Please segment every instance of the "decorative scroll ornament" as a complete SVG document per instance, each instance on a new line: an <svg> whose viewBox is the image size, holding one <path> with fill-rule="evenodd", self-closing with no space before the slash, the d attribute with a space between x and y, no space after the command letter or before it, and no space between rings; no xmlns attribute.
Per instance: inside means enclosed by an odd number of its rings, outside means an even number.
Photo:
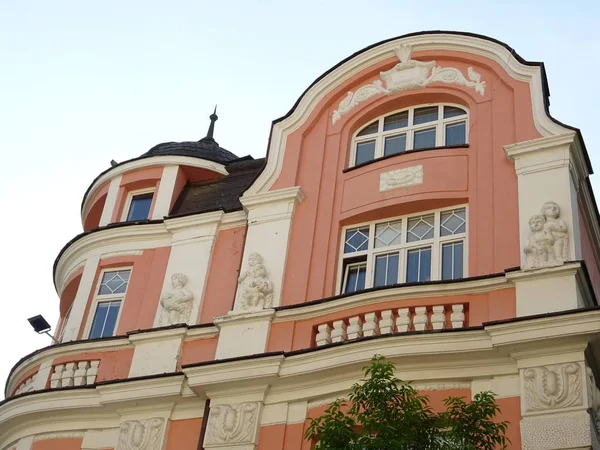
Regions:
<svg viewBox="0 0 600 450"><path fill-rule="evenodd" d="M421 184L423 183L423 165L418 165L416 166L408 167L387 172L380 174L380 185L379 190L382 192L393 189Z"/></svg>
<svg viewBox="0 0 600 450"><path fill-rule="evenodd" d="M436 61L423 62L411 59L412 47L408 45L401 45L393 50L400 62L391 69L380 73L381 80L376 80L369 84L361 87L354 92L350 91L340 103L337 110L333 112L332 122L334 124L346 113L362 102L376 95L383 94L389 95L398 92L425 87L431 83L438 82L461 85L471 88L483 96L485 92L486 82L481 80L481 75L470 66L467 70L468 80L458 68L435 66Z"/></svg>
<svg viewBox="0 0 600 450"><path fill-rule="evenodd" d="M173 290L162 295L160 301L162 308L160 322L160 326L166 326L175 324L188 322L194 296L189 290L185 288L188 282L187 276L182 273L176 273L171 276L171 281Z"/></svg>
<svg viewBox="0 0 600 450"><path fill-rule="evenodd" d="M267 271L261 255L257 253L251 253L248 258L248 269L241 274L238 280L238 284L240 285L241 301L236 305L236 309L245 310L245 311L258 310L266 308L271 308L273 304L273 286L268 277Z"/></svg>
<svg viewBox="0 0 600 450"><path fill-rule="evenodd" d="M119 434L118 445L116 450L160 450L162 447L162 439L165 420L162 418L151 418L151 419L139 421L131 421L123 422L120 427Z"/></svg>
<svg viewBox="0 0 600 450"><path fill-rule="evenodd" d="M569 238L568 227L565 221L560 218L560 207L556 202L548 201L542 206L541 213L532 216L529 220L530 232L527 243L523 249L526 256L526 260L525 269L531 269L561 265L569 259Z"/></svg>
<svg viewBox="0 0 600 450"><path fill-rule="evenodd" d="M206 447L227 444L253 444L258 425L258 412L259 408L257 402L245 402L247 403L234 404L230 405L226 404L211 407L204 444Z"/></svg>
<svg viewBox="0 0 600 450"><path fill-rule="evenodd" d="M526 411L532 411L550 409L563 408L582 404L582 382L581 369L579 365L575 363L568 363L549 366L524 369L523 375L525 387L526 407Z"/></svg>

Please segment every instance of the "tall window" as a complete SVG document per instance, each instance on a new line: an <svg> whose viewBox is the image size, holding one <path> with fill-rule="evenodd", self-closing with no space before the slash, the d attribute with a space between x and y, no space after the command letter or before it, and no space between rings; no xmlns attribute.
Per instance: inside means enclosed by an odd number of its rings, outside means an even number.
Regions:
<svg viewBox="0 0 600 450"><path fill-rule="evenodd" d="M439 279L445 280L461 278L465 275L466 241L466 207L439 210L348 227L343 230L342 279L341 293L355 292L366 288L390 285L407 282L421 282Z"/></svg>
<svg viewBox="0 0 600 450"><path fill-rule="evenodd" d="M145 220L149 218L154 192L141 192L139 193L134 193L130 194L125 216L124 220L129 221L134 221Z"/></svg>
<svg viewBox="0 0 600 450"><path fill-rule="evenodd" d="M100 283L95 299L95 310L89 333L89 338L97 338L109 336L113 336L116 328L122 303L127 289L130 277L130 270L117 270L113 271L105 271L102 275Z"/></svg>
<svg viewBox="0 0 600 450"><path fill-rule="evenodd" d="M461 107L450 105L430 105L410 108L381 117L367 125L358 131L353 140L353 147L351 165L358 165L381 157L400 153L411 150L449 146L467 144L467 125L468 113Z"/></svg>

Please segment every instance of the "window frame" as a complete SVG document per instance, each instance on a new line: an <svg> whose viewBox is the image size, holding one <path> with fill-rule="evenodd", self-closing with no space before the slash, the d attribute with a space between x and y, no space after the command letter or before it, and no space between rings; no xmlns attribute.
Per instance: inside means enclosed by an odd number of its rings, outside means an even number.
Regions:
<svg viewBox="0 0 600 450"><path fill-rule="evenodd" d="M470 116L468 108L463 105L452 103L427 103L391 111L374 119L363 125L353 133L351 141L350 157L348 167L355 167L388 156L384 155L385 139L391 136L398 136L406 133L406 144L404 152L397 153L389 156L396 156L405 153L421 149L414 149L414 133L420 131L436 128L436 135L435 148L450 147L445 144L446 134L446 126L456 123L465 122L465 143L456 145L469 145L469 120ZM423 108L433 107L438 106L438 120L424 123L386 131L383 130L385 118L397 114L408 111L408 124L414 123L414 110ZM358 144L371 141L375 140L374 158L356 165L356 149ZM444 119L443 115L443 108L446 106L459 108L466 111L466 115L456 116ZM378 132L362 136L357 136L361 131L375 121L378 121Z"/></svg>
<svg viewBox="0 0 600 450"><path fill-rule="evenodd" d="M146 188L136 190L128 191L123 210L121 216L121 222L133 222L138 221L143 219L132 220L128 220L129 212L134 197L140 195L148 194L152 193L153 194L148 216L145 220L151 219L152 208L155 201L156 190L156 187Z"/></svg>
<svg viewBox="0 0 600 450"><path fill-rule="evenodd" d="M340 234L336 291L340 295L344 294L346 277L345 267L358 262L358 258L365 257L366 267L365 289L373 288L375 283L375 262L377 256L395 253L399 253L398 270L398 284L406 284L407 257L408 251L422 248L431 247L431 276L430 281L452 281L450 280L442 280L442 249L444 244L456 242L463 242L463 278L467 278L469 274L468 268L469 230L469 211L468 204L458 204L443 208L421 211L399 216L385 217L377 220L350 224L342 227ZM434 238L407 242L408 219L427 215L434 214ZM401 219L401 243L383 247L375 248L375 228L377 224L396 221ZM465 208L465 232L457 235L453 234L441 237L440 226L440 213ZM363 250L350 253L344 253L346 231L353 228L369 227L369 234L367 250ZM353 259L352 263L344 264L346 259ZM359 293L359 290L351 294Z"/></svg>
<svg viewBox="0 0 600 450"><path fill-rule="evenodd" d="M62 320L60 326L60 331L59 335L58 342L61 343L63 342L64 336L66 330L66 326L68 322L71 312L73 307L74 301L73 301L68 310L66 314Z"/></svg>
<svg viewBox="0 0 600 450"><path fill-rule="evenodd" d="M82 333L83 339L91 339L90 335L94 319L97 309L99 303L113 301L121 301L121 303L115 323L115 327L112 336L115 336L123 309L126 297L133 274L133 266L122 266L118 267L103 268L100 272L94 288L92 301L90 307L83 334ZM125 292L117 294L98 294L104 274L108 272L117 272L119 271L129 271L130 273L129 280Z"/></svg>

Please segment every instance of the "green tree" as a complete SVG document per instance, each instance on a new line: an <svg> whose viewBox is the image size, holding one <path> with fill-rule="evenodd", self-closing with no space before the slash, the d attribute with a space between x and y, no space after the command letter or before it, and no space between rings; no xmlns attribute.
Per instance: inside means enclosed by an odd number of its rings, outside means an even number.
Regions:
<svg viewBox="0 0 600 450"><path fill-rule="evenodd" d="M493 393L488 392L478 393L469 404L461 398L449 397L444 402L446 411L434 412L427 396L421 395L411 385L395 378L395 366L380 355L375 355L369 366L364 369L365 379L353 385L348 402L338 399L330 405L322 416L311 420L305 434L305 440L316 440L316 449L323 450L487 450L505 449L509 441L505 435L509 423L493 421L499 410Z"/></svg>

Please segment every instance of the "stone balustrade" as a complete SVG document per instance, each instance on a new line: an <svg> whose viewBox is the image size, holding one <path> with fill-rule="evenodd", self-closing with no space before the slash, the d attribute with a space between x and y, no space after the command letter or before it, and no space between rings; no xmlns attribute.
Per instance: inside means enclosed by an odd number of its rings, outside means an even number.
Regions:
<svg viewBox="0 0 600 450"><path fill-rule="evenodd" d="M34 390L35 382L37 374L35 374L31 376L22 381L14 392L13 396L14 395L22 394L23 393L30 392Z"/></svg>
<svg viewBox="0 0 600 450"><path fill-rule="evenodd" d="M392 309L362 314L339 320L318 325L315 340L316 346L356 339L364 337L413 331L440 330L448 328L457 329L465 326L465 305L461 304L425 306Z"/></svg>
<svg viewBox="0 0 600 450"><path fill-rule="evenodd" d="M95 383L100 361L81 361L79 362L70 362L68 363L55 365L50 379L50 388L91 385Z"/></svg>

